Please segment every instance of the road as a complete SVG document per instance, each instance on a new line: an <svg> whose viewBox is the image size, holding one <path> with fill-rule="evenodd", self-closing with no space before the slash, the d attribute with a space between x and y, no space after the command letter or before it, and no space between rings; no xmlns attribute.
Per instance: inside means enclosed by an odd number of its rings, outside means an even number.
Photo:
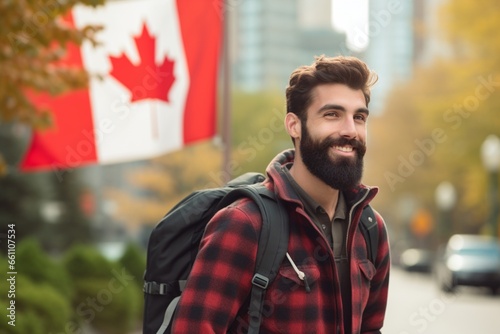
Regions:
<svg viewBox="0 0 500 334"><path fill-rule="evenodd" d="M405 272L397 268L392 268L389 298L385 324L382 333L389 334L500 334L500 296L493 296L486 290L475 288L458 288L454 294L446 294L439 291L431 275Z"/></svg>

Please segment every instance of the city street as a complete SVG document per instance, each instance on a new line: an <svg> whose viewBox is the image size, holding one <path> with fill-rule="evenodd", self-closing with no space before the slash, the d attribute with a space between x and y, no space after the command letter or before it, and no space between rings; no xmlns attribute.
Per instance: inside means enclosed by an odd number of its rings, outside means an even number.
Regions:
<svg viewBox="0 0 500 334"><path fill-rule="evenodd" d="M468 334L472 333L483 334L498 334L500 330L500 296L493 296L485 289L461 287L453 294L446 294L439 291L431 275L405 272L398 268L393 267L389 295L389 300L385 325L382 331L385 334Z"/></svg>

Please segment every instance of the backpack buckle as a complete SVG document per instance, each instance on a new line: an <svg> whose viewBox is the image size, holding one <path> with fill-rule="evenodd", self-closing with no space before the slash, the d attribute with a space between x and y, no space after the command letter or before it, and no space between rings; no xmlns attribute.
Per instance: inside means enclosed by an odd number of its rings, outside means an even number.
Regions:
<svg viewBox="0 0 500 334"><path fill-rule="evenodd" d="M268 287L269 283L269 279L266 277L258 273L257 273L253 276L252 280L252 284L262 289L266 289Z"/></svg>
<svg viewBox="0 0 500 334"><path fill-rule="evenodd" d="M152 281L154 282L144 282L143 291L148 294L159 295L163 295L167 294L168 290L168 284L163 283L159 283Z"/></svg>

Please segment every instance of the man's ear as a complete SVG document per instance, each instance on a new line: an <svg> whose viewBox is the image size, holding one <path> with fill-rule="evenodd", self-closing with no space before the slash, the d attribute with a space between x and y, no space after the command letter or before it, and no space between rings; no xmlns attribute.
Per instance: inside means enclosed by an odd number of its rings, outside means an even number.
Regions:
<svg viewBox="0 0 500 334"><path fill-rule="evenodd" d="M294 139L300 139L301 131L301 122L297 115L293 113L290 112L286 114L285 119L285 127L289 135Z"/></svg>

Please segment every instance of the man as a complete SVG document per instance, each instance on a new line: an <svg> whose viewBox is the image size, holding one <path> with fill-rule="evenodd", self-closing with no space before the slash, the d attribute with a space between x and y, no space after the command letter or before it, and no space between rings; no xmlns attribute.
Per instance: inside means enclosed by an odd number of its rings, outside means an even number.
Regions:
<svg viewBox="0 0 500 334"><path fill-rule="evenodd" d="M364 63L353 57L317 57L312 65L298 68L292 74L286 92L287 112L284 124L294 144L294 150L283 151L268 166L265 184L283 200L289 214L290 233L287 256L281 265L279 274L267 289L260 333L380 333L384 320L388 289L390 257L387 233L381 216L377 213L379 243L375 264L367 260L367 244L359 228L362 210L373 198L379 190L361 184L369 111L370 87L377 80ZM200 246L200 250L179 303L173 323L172 333L246 333L248 325L248 303L262 217L253 201L244 199L217 213L208 225Z"/></svg>

